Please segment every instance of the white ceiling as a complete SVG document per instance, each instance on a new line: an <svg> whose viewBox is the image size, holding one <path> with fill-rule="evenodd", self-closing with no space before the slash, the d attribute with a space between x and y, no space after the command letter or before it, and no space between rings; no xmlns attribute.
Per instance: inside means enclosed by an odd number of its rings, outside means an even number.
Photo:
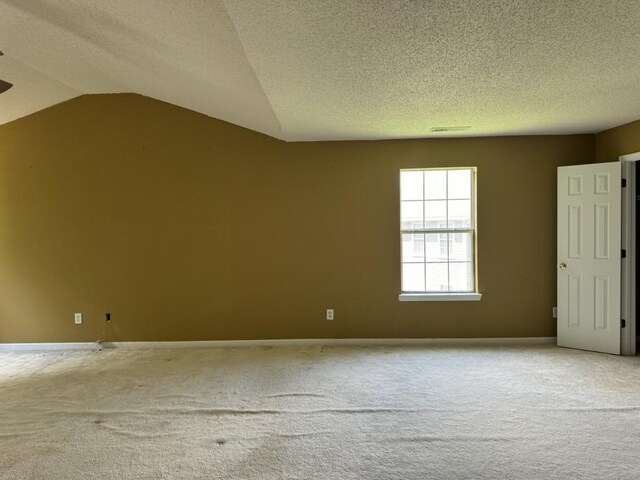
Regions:
<svg viewBox="0 0 640 480"><path fill-rule="evenodd" d="M16 86L0 96L0 125L76 96L94 93L135 92L190 109L288 141L529 134L592 133L640 118L640 1L634 0L307 0L0 0L0 77ZM430 133L431 127L470 126L469 130L456 133Z"/></svg>

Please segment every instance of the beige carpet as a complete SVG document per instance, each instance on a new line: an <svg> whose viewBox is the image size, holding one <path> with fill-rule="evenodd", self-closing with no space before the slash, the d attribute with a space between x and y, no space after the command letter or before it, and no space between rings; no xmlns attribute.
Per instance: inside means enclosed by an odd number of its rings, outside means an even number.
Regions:
<svg viewBox="0 0 640 480"><path fill-rule="evenodd" d="M370 480L455 479L637 479L640 475L640 360L547 347L512 348L481 348L303 347L178 350L108 350L92 352L0 353L0 479L366 479Z"/></svg>

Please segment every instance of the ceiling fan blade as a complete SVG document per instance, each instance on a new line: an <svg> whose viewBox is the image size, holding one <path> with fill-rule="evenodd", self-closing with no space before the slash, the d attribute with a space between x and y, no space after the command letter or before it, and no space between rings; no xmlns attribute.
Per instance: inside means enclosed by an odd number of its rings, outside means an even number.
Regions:
<svg viewBox="0 0 640 480"><path fill-rule="evenodd" d="M2 93L10 89L10 88L14 85L10 83L2 80L0 80L0 93Z"/></svg>

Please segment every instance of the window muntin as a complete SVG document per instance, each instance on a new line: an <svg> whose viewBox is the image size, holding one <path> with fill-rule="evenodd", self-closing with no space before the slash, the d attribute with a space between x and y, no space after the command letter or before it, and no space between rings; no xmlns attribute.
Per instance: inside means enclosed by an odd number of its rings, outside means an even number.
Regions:
<svg viewBox="0 0 640 480"><path fill-rule="evenodd" d="M475 201L474 168L457 168L455 169L423 169L401 170L401 225L402 265L402 291L409 293L462 293L475 292Z"/></svg>

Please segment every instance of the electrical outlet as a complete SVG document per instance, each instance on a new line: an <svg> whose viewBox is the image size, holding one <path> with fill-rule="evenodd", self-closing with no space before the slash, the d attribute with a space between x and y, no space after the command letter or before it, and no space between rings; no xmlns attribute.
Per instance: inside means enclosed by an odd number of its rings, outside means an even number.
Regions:
<svg viewBox="0 0 640 480"><path fill-rule="evenodd" d="M552 308L552 312L553 318L557 318L558 316L558 310L557 306L555 306Z"/></svg>
<svg viewBox="0 0 640 480"><path fill-rule="evenodd" d="M326 320L334 320L334 310L332 309L327 309L326 312Z"/></svg>
<svg viewBox="0 0 640 480"><path fill-rule="evenodd" d="M82 313L75 313L74 316L74 323L77 325L83 324Z"/></svg>

